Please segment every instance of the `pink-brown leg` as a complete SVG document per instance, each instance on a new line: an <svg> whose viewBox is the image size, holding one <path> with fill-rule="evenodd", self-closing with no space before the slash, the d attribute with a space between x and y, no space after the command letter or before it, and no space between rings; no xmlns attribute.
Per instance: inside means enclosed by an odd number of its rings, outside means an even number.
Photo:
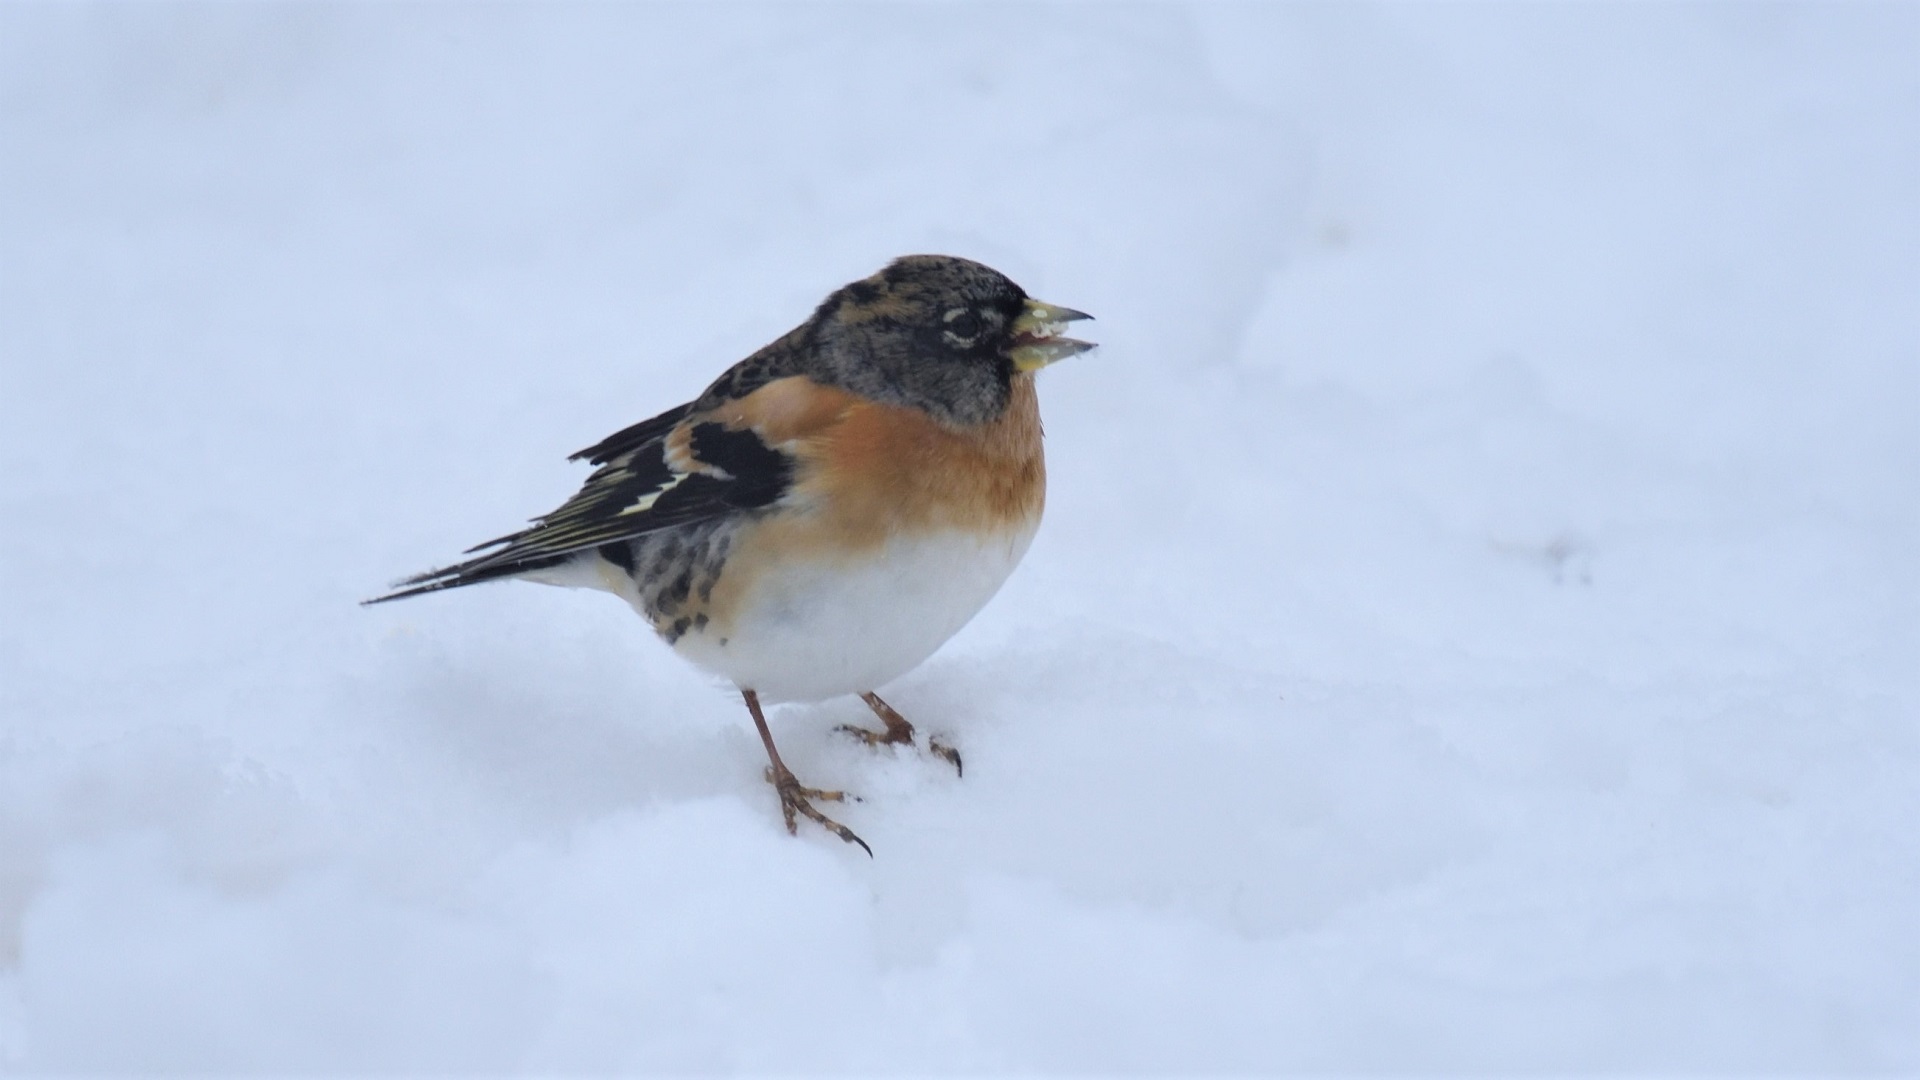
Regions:
<svg viewBox="0 0 1920 1080"><path fill-rule="evenodd" d="M767 780L775 787L780 799L784 821L790 834L798 833L796 815L808 818L847 842L860 846L871 858L872 850L864 841L849 829L825 815L811 805L810 799L841 802L847 798L844 792L805 788L781 760L766 722L756 692L743 689L742 696L753 718L771 763L766 773Z"/></svg>

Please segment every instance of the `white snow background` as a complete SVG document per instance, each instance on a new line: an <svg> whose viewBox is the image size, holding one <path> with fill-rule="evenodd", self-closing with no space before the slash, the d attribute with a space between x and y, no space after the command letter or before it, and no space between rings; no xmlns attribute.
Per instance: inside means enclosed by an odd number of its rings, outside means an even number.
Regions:
<svg viewBox="0 0 1920 1080"><path fill-rule="evenodd" d="M1920 1069L1920 578L1920 5L1109 6L9 5L0 11L0 1053L9 1070L1319 1071ZM362 610L355 602L559 503L585 475L565 454L694 394L726 365L800 321L830 289L917 250L982 259L1047 299L1093 311L1100 348L1042 376L1051 479L1047 521L1021 571L966 632L886 692L907 715L965 749L966 778L923 756L869 753L829 729L867 717L857 699L776 710L774 728L801 778L866 796L842 817L874 845L872 859L813 828L786 836L739 700L680 663L614 598L510 583Z"/></svg>

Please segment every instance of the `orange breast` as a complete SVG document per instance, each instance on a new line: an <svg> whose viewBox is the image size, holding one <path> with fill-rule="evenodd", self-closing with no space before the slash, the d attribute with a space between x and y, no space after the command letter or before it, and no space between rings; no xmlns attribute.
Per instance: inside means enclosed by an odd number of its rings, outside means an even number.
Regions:
<svg viewBox="0 0 1920 1080"><path fill-rule="evenodd" d="M803 444L802 460L810 462L798 479L797 494L823 508L824 522L850 544L877 544L896 531L955 529L988 532L1027 527L1040 515L1044 504L1045 474L1040 422L1032 376L1016 376L1010 405L1001 419L975 429L952 429L917 410L862 402L850 407L839 422Z"/></svg>
<svg viewBox="0 0 1920 1080"><path fill-rule="evenodd" d="M743 524L711 602L715 621L725 623L764 573L778 573L780 562L829 562L864 558L894 538L951 529L993 535L1030 536L1042 512L1046 485L1041 427L1032 376L1016 374L1009 408L998 421L970 429L947 428L918 410L876 404L840 391L825 390L803 378L782 379L719 411L723 420L757 429L769 443L788 447L799 460L794 493L779 513Z"/></svg>

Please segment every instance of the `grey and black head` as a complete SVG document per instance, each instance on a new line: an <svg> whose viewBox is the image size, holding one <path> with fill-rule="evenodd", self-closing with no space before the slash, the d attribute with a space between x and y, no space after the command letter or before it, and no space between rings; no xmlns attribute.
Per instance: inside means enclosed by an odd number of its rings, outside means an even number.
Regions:
<svg viewBox="0 0 1920 1080"><path fill-rule="evenodd" d="M1014 377L1093 346L1055 336L1066 322L1090 316L1034 300L1006 276L977 262L941 254L900 257L878 273L837 290L819 308L808 325L809 365L815 378L881 401L920 408L946 423L965 426L993 421L1005 411Z"/></svg>

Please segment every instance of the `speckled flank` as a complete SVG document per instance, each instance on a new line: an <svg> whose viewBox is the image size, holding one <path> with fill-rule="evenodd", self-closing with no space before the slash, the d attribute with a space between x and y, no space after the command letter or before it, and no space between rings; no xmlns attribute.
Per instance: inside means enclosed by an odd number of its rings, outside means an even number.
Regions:
<svg viewBox="0 0 1920 1080"><path fill-rule="evenodd" d="M679 527L626 542L612 556L604 548L600 555L633 582L634 590L629 599L670 645L688 633L706 632L712 620L707 608L723 571L740 525L737 521L726 520ZM624 564L618 556L621 551L628 557Z"/></svg>

